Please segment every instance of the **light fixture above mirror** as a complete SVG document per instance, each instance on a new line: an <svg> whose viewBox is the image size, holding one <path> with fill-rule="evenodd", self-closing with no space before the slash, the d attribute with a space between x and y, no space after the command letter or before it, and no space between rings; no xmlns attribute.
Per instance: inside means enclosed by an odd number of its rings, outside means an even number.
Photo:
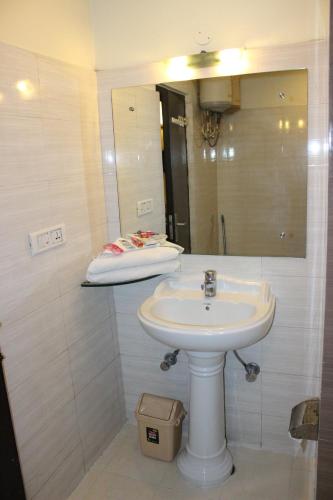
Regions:
<svg viewBox="0 0 333 500"><path fill-rule="evenodd" d="M200 53L187 56L174 57L165 61L167 75L173 80L186 80L194 77L194 70L200 68L205 68L214 67L218 75L224 76L241 74L246 72L248 68L248 59L246 49L240 48L233 48L210 52L202 51Z"/></svg>

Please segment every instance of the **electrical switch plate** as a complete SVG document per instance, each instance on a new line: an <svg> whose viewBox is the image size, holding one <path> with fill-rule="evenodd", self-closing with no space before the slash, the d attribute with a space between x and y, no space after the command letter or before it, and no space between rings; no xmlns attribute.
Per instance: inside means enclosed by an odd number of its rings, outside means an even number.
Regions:
<svg viewBox="0 0 333 500"><path fill-rule="evenodd" d="M31 250L32 256L37 254L58 246L65 243L65 224L61 224L47 228L34 232L29 233L29 245Z"/></svg>
<svg viewBox="0 0 333 500"><path fill-rule="evenodd" d="M153 212L153 199L148 199L144 200L141 200L137 202L137 216L142 216L147 214Z"/></svg>

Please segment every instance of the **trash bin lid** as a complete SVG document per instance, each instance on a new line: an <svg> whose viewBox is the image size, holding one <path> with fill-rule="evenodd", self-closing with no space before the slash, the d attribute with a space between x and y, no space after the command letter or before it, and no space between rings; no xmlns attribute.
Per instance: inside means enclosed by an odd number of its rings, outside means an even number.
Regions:
<svg viewBox="0 0 333 500"><path fill-rule="evenodd" d="M170 420L171 415L175 401L175 400L168 398L158 396L144 393L141 398L141 401L139 405L138 414L141 415L157 418L158 419L167 421Z"/></svg>

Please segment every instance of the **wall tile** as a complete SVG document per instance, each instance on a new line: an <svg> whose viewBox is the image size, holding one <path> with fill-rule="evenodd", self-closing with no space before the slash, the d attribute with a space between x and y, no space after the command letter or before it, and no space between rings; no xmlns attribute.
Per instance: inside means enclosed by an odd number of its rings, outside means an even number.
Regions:
<svg viewBox="0 0 333 500"><path fill-rule="evenodd" d="M80 446L79 430L76 420L75 405L73 399L53 415L46 426L45 426L27 442L20 449L20 455L27 492L29 498L34 496L61 465L76 447Z"/></svg>
<svg viewBox="0 0 333 500"><path fill-rule="evenodd" d="M254 446L259 447L261 446L261 413L253 413L245 412L240 410L234 411L227 410L226 415L226 422L227 438L229 442L243 443Z"/></svg>
<svg viewBox="0 0 333 500"><path fill-rule="evenodd" d="M319 396L320 392L320 379L291 375L263 372L262 377L262 411L264 415L278 416L284 418L288 427L292 407L306 399Z"/></svg>
<svg viewBox="0 0 333 500"><path fill-rule="evenodd" d="M324 235L326 231L327 209L327 198L326 200L327 193L328 171L327 162L318 166L308 168L308 202L307 211L308 225L310 229L321 222Z"/></svg>
<svg viewBox="0 0 333 500"><path fill-rule="evenodd" d="M327 103L320 105L313 105L309 100L308 113L308 165L311 166L327 164L328 158L328 108ZM327 86L327 79L326 84Z"/></svg>
<svg viewBox="0 0 333 500"><path fill-rule="evenodd" d="M141 283L129 285L123 285L114 290L114 295L116 311L125 314L135 314L138 308L144 300L150 296L157 285L162 278L154 278L145 284Z"/></svg>
<svg viewBox="0 0 333 500"><path fill-rule="evenodd" d="M225 403L226 409L232 410L235 412L241 411L246 412L261 413L261 375L259 375L256 381L249 383L245 378L245 371L242 369L229 369L225 371Z"/></svg>
<svg viewBox="0 0 333 500"><path fill-rule="evenodd" d="M113 336L109 317L102 322L98 324L90 334L83 338L75 342L69 347L69 352L75 395L79 394L82 389L109 365L118 354L115 348L113 340Z"/></svg>
<svg viewBox="0 0 333 500"><path fill-rule="evenodd" d="M32 375L15 389L9 393L9 397L13 416L15 430L19 448L43 428L52 417L54 413L68 402L74 399L74 395L69 364L68 353L64 352L41 370Z"/></svg>
<svg viewBox="0 0 333 500"><path fill-rule="evenodd" d="M46 498L49 500L66 500L70 494L75 488L84 476L85 471L81 447L77 446L64 460L56 471L42 488L33 498L33 500L43 500Z"/></svg>
<svg viewBox="0 0 333 500"><path fill-rule="evenodd" d="M67 346L62 317L61 304L59 298L9 326L4 324L1 330L0 340L2 351L5 357L4 365L7 385L10 391L25 381L31 376L38 373L46 367L56 357L66 350Z"/></svg>
<svg viewBox="0 0 333 500"><path fill-rule="evenodd" d="M67 498L91 462L83 459L84 436L78 433L79 415L74 406L74 387L80 390L109 365L118 353L114 320L110 315L109 290L85 290L78 288L84 279L88 262L106 240L107 221L105 211L97 109L96 78L93 71L83 70L0 43L0 95L1 103L0 136L0 238L2 242L0 253L0 274L2 285L0 295L1 322L0 345L6 356L5 365L11 406L28 498L53 498L59 500ZM105 419L103 439L96 433L89 436L89 446L96 456L119 428L125 413L119 363L115 363L116 383L105 390L118 409L116 418L106 419L100 393L90 392L89 403L95 412L95 419ZM67 239L65 246L32 257L28 245L28 232L65 222ZM87 370L82 370L82 362L87 363Z"/></svg>
<svg viewBox="0 0 333 500"><path fill-rule="evenodd" d="M86 184L87 198L89 213L89 220L91 228L92 229L103 224L106 224L107 219L106 218L103 179L101 174L99 175L95 172L92 174L86 175Z"/></svg>
<svg viewBox="0 0 333 500"><path fill-rule="evenodd" d="M78 419L83 446L86 468L89 468L119 430L123 422L123 418L118 407L118 395L117 391L118 383L117 379L118 375L117 364L114 362L109 365L79 393L76 402Z"/></svg>
<svg viewBox="0 0 333 500"><path fill-rule="evenodd" d="M315 498L316 490L316 476L315 471L292 470L291 477L290 481L289 494L288 500L308 498Z"/></svg>
<svg viewBox="0 0 333 500"><path fill-rule="evenodd" d="M258 279L261 275L261 257L245 257L223 256L184 255L183 255L181 257L182 271L193 271L202 272L209 267L212 267L222 274L231 275L237 277L241 277L251 279Z"/></svg>
<svg viewBox="0 0 333 500"><path fill-rule="evenodd" d="M300 446L300 442L289 437L288 431L289 425L289 421L287 418L283 418L275 416L267 415L262 415L262 448L272 450L279 452L291 454L295 454Z"/></svg>
<svg viewBox="0 0 333 500"><path fill-rule="evenodd" d="M76 236L69 239L64 246L57 248L56 255L57 267L61 277L59 280L59 292L61 296L74 289L77 289L79 284L84 281L85 281L87 268L91 260L95 255L94 248L95 242L99 240L98 228L95 228L94 236L86 231ZM101 232L103 232L103 228L101 228Z"/></svg>
<svg viewBox="0 0 333 500"><path fill-rule="evenodd" d="M61 62L52 60L47 58L38 57L38 69L40 85L40 98L41 102L42 116L64 120L73 119L80 120L80 103L79 82L78 78L79 74L79 69Z"/></svg>
<svg viewBox="0 0 333 500"><path fill-rule="evenodd" d="M11 269L1 274L2 286L0 292L0 308L2 311L2 320L4 324L13 322L21 319L39 308L59 298L58 278L57 274L56 259L54 254L44 253L35 258L27 257L21 260L14 261Z"/></svg>
<svg viewBox="0 0 333 500"><path fill-rule="evenodd" d="M2 114L10 114L24 116L40 116L41 110L40 110L39 87L37 56L29 52L5 44L1 44L0 49L0 76L1 108Z"/></svg>
<svg viewBox="0 0 333 500"><path fill-rule="evenodd" d="M138 401L141 394L129 394L125 393L125 395L126 417L129 423L137 426L137 422L135 416L135 412Z"/></svg>
<svg viewBox="0 0 333 500"><path fill-rule="evenodd" d="M68 344L70 345L77 340L87 337L95 328L99 324L106 320L110 315L110 308L108 298L108 293L105 288L82 288L76 285L76 288L71 290L61 297L63 308L64 321L66 330Z"/></svg>
<svg viewBox="0 0 333 500"><path fill-rule="evenodd" d="M42 127L40 119L36 117L8 115L2 114L0 120L0 148L1 160L6 168L1 168L0 173L0 186L7 189L19 185L26 186L26 184L40 182L48 180L50 171L49 164L45 162L44 146L42 134Z"/></svg>
<svg viewBox="0 0 333 500"><path fill-rule="evenodd" d="M0 272L4 272L16 266L17 262L29 256L28 249L28 232L47 226L50 218L50 205L48 187L48 182L38 182L35 181L31 184L23 185L13 187L7 186L0 187L0 228L1 240L5 243L1 250L3 259L0 268Z"/></svg>
<svg viewBox="0 0 333 500"><path fill-rule="evenodd" d="M44 163L48 176L49 180L60 180L68 176L74 175L80 177L84 172L81 136L81 127L79 122L75 120L69 120L65 121L54 118L45 117L42 121L42 137L44 145Z"/></svg>
<svg viewBox="0 0 333 500"><path fill-rule="evenodd" d="M65 222L67 234L73 236L89 231L89 216L85 180L82 176L77 176L73 175L54 180L49 183L50 209L51 208L53 220Z"/></svg>
<svg viewBox="0 0 333 500"><path fill-rule="evenodd" d="M317 330L309 330L301 328L295 328L281 327L273 325L272 329L262 342L262 371L283 374L300 375L314 377L320 377L321 371L321 332Z"/></svg>
<svg viewBox="0 0 333 500"><path fill-rule="evenodd" d="M169 372L162 372L160 369L160 363L154 359L145 359L133 357L127 357L123 355L121 357L123 378L125 390L125 397L127 394L138 395L144 392L158 394L179 399L185 403L188 399L188 371L186 363L178 362Z"/></svg>
<svg viewBox="0 0 333 500"><path fill-rule="evenodd" d="M270 276L262 275L271 284L273 293L276 297L276 309L274 323L277 326L301 327L306 328L318 328L322 327L322 312L324 293L324 280L319 278L309 278L286 276Z"/></svg>

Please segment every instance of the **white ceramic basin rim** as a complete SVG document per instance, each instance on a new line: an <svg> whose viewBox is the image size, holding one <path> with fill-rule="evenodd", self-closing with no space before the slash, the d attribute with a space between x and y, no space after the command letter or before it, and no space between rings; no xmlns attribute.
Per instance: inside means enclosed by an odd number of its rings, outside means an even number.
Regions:
<svg viewBox="0 0 333 500"><path fill-rule="evenodd" d="M201 287L203 280L203 273L191 274L176 273L160 283L155 290L154 294L141 305L138 311L139 320L149 335L167 345L187 350L205 352L222 352L248 346L258 341L266 335L272 323L275 309L275 300L268 283L261 281L256 282L236 279L222 275L217 275L217 292L215 297L205 297Z"/></svg>

